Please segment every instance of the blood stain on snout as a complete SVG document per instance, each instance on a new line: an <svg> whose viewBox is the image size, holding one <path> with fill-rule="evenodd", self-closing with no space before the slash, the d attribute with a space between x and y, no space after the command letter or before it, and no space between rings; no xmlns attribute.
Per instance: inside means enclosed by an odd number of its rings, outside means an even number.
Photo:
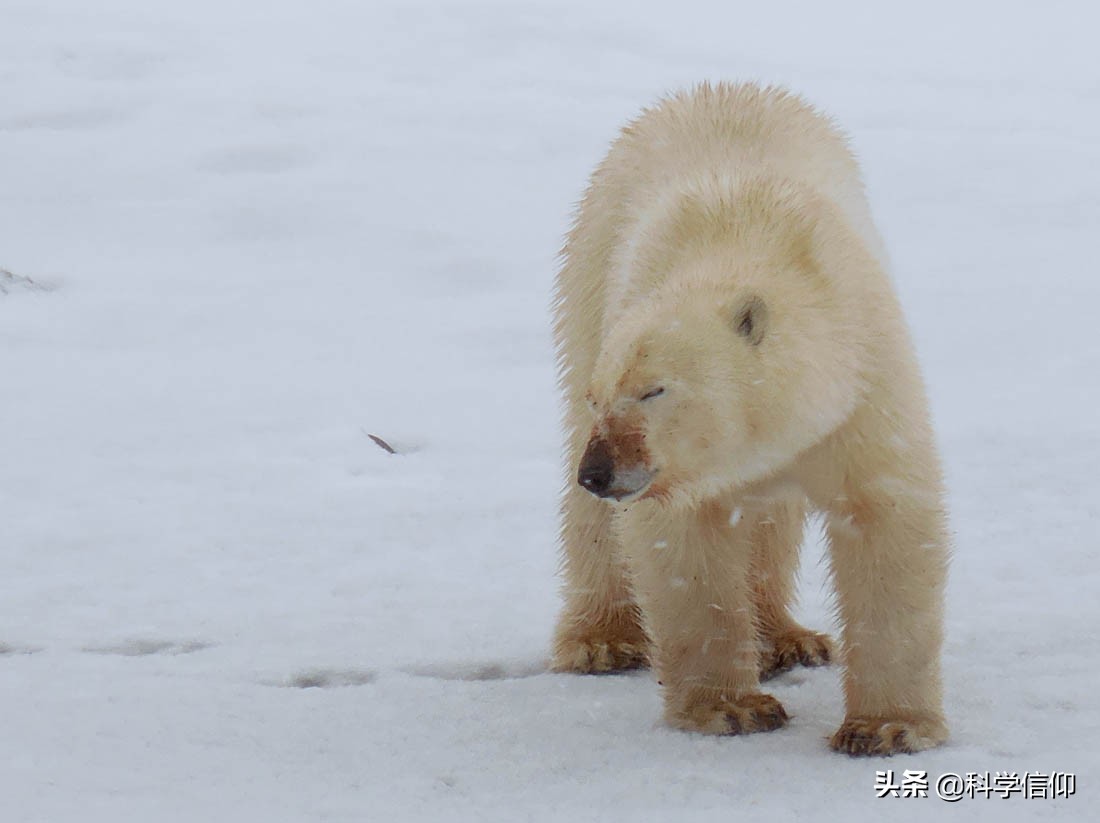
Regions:
<svg viewBox="0 0 1100 823"><path fill-rule="evenodd" d="M651 456L646 443L646 435L638 423L629 416L623 417L612 417L607 420L606 431L603 438L607 443L616 472L640 469L650 470Z"/></svg>
<svg viewBox="0 0 1100 823"><path fill-rule="evenodd" d="M600 497L621 500L644 490L650 483L654 473L642 420L635 414L610 413L603 416L592 429L578 469L577 482L588 491Z"/></svg>

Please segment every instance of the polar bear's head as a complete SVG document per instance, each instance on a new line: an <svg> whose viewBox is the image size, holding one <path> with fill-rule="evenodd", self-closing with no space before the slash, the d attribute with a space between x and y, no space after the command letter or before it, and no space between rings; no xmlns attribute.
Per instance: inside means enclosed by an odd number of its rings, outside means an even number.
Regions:
<svg viewBox="0 0 1100 823"><path fill-rule="evenodd" d="M852 411L857 393L856 357L842 324L832 319L836 309L811 286L755 288L752 279L719 287L701 286L661 295L630 310L606 336L587 393L593 423L577 477L579 484L597 496L618 501L650 499L669 504L686 504L769 477L838 426Z"/></svg>

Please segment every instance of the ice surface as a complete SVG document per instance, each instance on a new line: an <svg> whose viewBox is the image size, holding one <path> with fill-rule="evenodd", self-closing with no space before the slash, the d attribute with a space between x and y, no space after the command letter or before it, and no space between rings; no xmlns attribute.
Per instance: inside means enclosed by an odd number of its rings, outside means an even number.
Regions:
<svg viewBox="0 0 1100 823"><path fill-rule="evenodd" d="M0 409L0 696L4 720L0 807L3 821L426 821L918 819L945 812L974 819L1083 818L1098 785L1100 417L1095 238L1100 219L1100 80L1094 38L1100 18L1091 4L370 2L272 3L6 0L0 13L0 265ZM786 82L829 110L851 131L920 352L946 462L955 539L945 660L952 743L942 750L885 762L845 759L824 746L843 712L836 670L797 670L768 684L793 717L786 730L739 739L708 739L665 729L651 675L574 678L543 672L557 603L555 544L559 437L547 306L557 250L586 177L620 124L659 93L706 77ZM1068 800L875 800L875 769L1077 771L1079 795ZM831 624L819 544L809 539L800 616L815 628Z"/></svg>

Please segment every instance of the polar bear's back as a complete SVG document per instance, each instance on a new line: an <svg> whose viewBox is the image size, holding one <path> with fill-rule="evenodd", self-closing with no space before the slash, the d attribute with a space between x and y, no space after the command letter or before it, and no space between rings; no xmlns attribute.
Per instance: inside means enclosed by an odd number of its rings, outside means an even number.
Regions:
<svg viewBox="0 0 1100 823"><path fill-rule="evenodd" d="M779 88L745 84L706 84L666 97L625 127L600 169L604 184L618 191L625 212L619 214L624 228L641 219L646 205L659 201L669 188L691 179L769 175L809 187L833 202L873 253L882 258L882 246L870 216L859 169L846 138L834 123L799 97Z"/></svg>

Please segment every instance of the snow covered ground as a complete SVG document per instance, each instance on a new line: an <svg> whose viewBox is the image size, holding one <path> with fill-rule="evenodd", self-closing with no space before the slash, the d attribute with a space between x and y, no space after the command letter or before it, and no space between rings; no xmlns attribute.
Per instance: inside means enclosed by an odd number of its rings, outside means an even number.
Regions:
<svg viewBox="0 0 1100 823"><path fill-rule="evenodd" d="M924 819L1085 819L1100 780L1099 378L1100 73L1095 4L414 2L395 0L312 2L0 0L0 269L0 387L0 819L7 821L418 821ZM706 78L750 78L789 84L837 116L853 135L924 364L947 468L956 541L945 658L952 743L939 751L882 761L845 759L824 746L843 713L837 671L795 671L772 684L793 718L787 730L740 739L707 739L664 729L651 675L575 678L543 671L557 602L555 526L559 444L547 307L556 251L586 177L620 123L661 92ZM1069 799L875 799L875 770L1076 772L1078 793ZM815 627L831 619L819 544L810 536L800 612ZM383 436L400 454L380 450L366 434Z"/></svg>

